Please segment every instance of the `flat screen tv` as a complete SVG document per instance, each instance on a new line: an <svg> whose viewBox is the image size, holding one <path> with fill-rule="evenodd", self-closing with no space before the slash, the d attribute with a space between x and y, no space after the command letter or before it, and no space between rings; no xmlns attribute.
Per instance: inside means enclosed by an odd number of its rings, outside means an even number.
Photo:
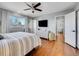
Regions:
<svg viewBox="0 0 79 59"><path fill-rule="evenodd" d="M48 20L42 20L38 21L38 26L41 27L48 27Z"/></svg>

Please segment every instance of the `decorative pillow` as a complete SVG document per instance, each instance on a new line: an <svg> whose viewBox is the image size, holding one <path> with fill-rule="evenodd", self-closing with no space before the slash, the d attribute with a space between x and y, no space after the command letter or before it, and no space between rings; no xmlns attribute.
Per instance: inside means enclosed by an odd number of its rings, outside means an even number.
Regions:
<svg viewBox="0 0 79 59"><path fill-rule="evenodd" d="M1 34L0 36L0 40L4 39L4 38Z"/></svg>

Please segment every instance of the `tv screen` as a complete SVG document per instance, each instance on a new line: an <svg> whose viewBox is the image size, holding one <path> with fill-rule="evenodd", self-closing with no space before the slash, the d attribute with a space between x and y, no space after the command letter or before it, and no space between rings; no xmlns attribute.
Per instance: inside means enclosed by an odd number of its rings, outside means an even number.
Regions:
<svg viewBox="0 0 79 59"><path fill-rule="evenodd" d="M48 20L42 20L38 22L39 27L47 27L48 25Z"/></svg>

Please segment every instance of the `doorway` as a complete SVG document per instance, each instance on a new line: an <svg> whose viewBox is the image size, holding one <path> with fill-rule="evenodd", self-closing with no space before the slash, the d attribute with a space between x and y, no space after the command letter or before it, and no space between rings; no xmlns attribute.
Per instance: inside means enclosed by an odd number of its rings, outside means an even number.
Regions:
<svg viewBox="0 0 79 59"><path fill-rule="evenodd" d="M59 16L57 17L56 18L56 39L57 45L58 43L60 47L61 45L64 52L64 41L65 41L64 37L64 33L65 25L64 27L65 20L65 16Z"/></svg>
<svg viewBox="0 0 79 59"><path fill-rule="evenodd" d="M63 16L60 16L56 17L56 35L60 34L64 34L64 27L65 29L64 25L65 17Z"/></svg>

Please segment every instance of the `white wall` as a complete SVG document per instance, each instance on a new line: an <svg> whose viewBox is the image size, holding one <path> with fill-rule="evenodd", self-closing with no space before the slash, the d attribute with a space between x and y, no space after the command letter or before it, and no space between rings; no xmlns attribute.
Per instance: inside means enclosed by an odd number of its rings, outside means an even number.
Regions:
<svg viewBox="0 0 79 59"><path fill-rule="evenodd" d="M39 34L45 33L44 36L45 35L46 35L45 31L46 33L47 31L47 35L48 35L48 31L52 31L55 35L56 33L56 17L62 15L64 15L73 11L75 10L73 9L70 9L66 10L54 13L43 15L35 18L33 19L37 20L37 24L36 29L38 34L38 28L41 29L40 32L43 30L43 32ZM48 27L39 27L38 24L39 19L40 20L48 20Z"/></svg>
<svg viewBox="0 0 79 59"><path fill-rule="evenodd" d="M41 28L48 30L46 31L51 31L55 33L56 31L55 32L56 26L56 21L54 17L50 15L44 15L42 16L37 18L37 31L38 29L38 28L43 29ZM38 21L40 20L48 20L48 27L40 27L38 25Z"/></svg>
<svg viewBox="0 0 79 59"><path fill-rule="evenodd" d="M51 32L56 33L55 29L56 31L56 21L54 17L50 15L43 15L43 16L36 18L37 22L36 27L36 31L37 35L39 35L41 37L45 36L44 37L44 38L48 38L48 31L53 31ZM40 20L48 20L48 27L39 27L38 24L39 19ZM38 30L39 29L41 30Z"/></svg>
<svg viewBox="0 0 79 59"><path fill-rule="evenodd" d="M54 33L56 36L56 17L59 16L64 15L73 11L75 10L73 9L70 9L66 10L54 13L43 15L40 16L33 19L37 20L36 32L38 36L39 35L41 37L48 38L48 32L50 31ZM40 20L48 20L48 27L39 27L38 24L39 19ZM41 30L38 30L39 29Z"/></svg>

